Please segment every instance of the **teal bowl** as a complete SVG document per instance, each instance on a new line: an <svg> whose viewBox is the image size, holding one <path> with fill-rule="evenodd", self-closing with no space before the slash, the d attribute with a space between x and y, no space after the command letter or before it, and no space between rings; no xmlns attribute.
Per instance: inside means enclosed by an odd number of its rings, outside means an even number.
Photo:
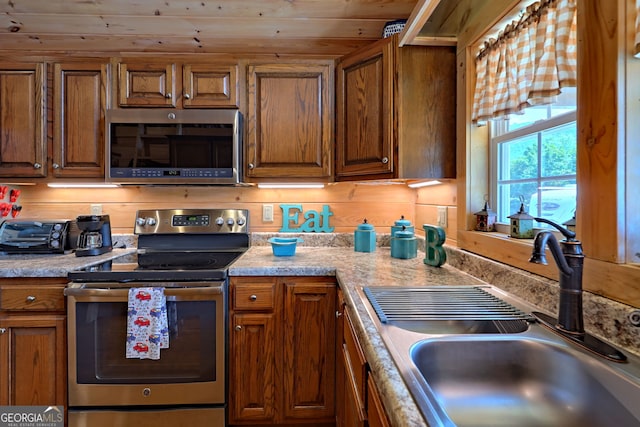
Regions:
<svg viewBox="0 0 640 427"><path fill-rule="evenodd" d="M271 244L273 253L276 256L291 256L295 255L297 243L301 243L304 241L300 238L295 237L291 238L277 237L273 237L267 240Z"/></svg>

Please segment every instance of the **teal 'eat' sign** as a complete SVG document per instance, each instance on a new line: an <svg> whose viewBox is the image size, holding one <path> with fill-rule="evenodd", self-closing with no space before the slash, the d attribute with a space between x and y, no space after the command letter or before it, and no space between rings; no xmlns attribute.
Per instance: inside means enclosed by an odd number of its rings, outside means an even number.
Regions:
<svg viewBox="0 0 640 427"><path fill-rule="evenodd" d="M330 210L328 205L324 205L321 212L310 210L303 213L302 204L283 204L279 206L282 210L283 222L280 232L324 232L326 233L333 232L334 228L329 226L329 219L333 214ZM300 214L303 214L303 221L301 222Z"/></svg>

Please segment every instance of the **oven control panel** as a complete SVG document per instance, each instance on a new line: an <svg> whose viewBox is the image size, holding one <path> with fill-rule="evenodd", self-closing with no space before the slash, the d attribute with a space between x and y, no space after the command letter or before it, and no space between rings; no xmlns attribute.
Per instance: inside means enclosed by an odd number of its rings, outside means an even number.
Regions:
<svg viewBox="0 0 640 427"><path fill-rule="evenodd" d="M233 233L248 233L248 210L244 209L160 209L156 210L141 210L137 212L134 228L134 234L184 234Z"/></svg>
<svg viewBox="0 0 640 427"><path fill-rule="evenodd" d="M172 226L195 227L209 227L210 223L210 218L208 214L195 214L191 215L174 215L172 218Z"/></svg>

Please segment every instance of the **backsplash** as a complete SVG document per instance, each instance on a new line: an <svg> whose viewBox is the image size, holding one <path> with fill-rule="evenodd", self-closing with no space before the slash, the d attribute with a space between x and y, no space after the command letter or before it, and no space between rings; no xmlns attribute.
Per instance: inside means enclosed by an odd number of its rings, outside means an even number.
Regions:
<svg viewBox="0 0 640 427"><path fill-rule="evenodd" d="M279 232L283 226L283 205L300 205L304 212L299 214L301 218L309 211L322 212L325 205L331 210L330 225L335 233L351 233L365 218L378 229L385 230L403 215L415 224L432 223L436 220L437 206L448 206L449 216L448 235L455 236L455 201L456 183L447 183L428 189L415 190L398 181L378 181L370 183L327 183L324 189L260 189L254 186L131 186L107 189L82 188L78 189L49 188L42 184L21 187L22 218L36 219L71 218L92 213L95 208L109 215L113 233L132 234L136 211L140 209L189 208L207 207L248 209L250 213L250 230L256 232ZM263 221L263 205L271 205L273 209L273 221Z"/></svg>

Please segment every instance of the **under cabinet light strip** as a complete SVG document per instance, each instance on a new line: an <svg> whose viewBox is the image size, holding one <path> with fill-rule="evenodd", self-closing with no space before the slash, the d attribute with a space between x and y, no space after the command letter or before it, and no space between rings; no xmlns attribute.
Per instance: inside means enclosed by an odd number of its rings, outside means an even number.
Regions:
<svg viewBox="0 0 640 427"><path fill-rule="evenodd" d="M320 189L324 188L324 184L320 183L259 183L257 188L274 189Z"/></svg>
<svg viewBox="0 0 640 427"><path fill-rule="evenodd" d="M431 186L441 184L441 182L437 180L433 180L431 181L424 181L408 184L408 187L413 188L419 188L427 186Z"/></svg>
<svg viewBox="0 0 640 427"><path fill-rule="evenodd" d="M47 186L51 188L117 188L121 186L118 184L104 183L48 183Z"/></svg>

